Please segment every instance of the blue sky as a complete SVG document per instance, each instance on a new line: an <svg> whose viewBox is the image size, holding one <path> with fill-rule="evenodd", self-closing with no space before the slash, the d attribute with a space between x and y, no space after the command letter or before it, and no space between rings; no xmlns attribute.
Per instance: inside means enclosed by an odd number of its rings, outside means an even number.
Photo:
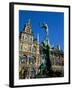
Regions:
<svg viewBox="0 0 72 90"><path fill-rule="evenodd" d="M39 33L40 44L44 39L45 41L45 36L46 34L44 30L40 27L40 23L47 23L49 28L48 27L49 38L50 44L55 46L56 47L58 45L60 45L63 50L64 48L64 13L60 12L50 12L36 11L28 11L20 10L19 13L19 32L21 32L23 30L24 26L27 22L30 18L30 20L32 25L32 32L34 33L34 37L37 38L37 34Z"/></svg>

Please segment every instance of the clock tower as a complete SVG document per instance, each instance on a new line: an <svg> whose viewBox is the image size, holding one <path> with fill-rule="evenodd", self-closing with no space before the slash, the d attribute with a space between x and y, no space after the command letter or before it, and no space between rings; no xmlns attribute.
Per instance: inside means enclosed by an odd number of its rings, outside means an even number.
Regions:
<svg viewBox="0 0 72 90"><path fill-rule="evenodd" d="M31 27L30 18L26 24L25 28L23 29L25 29L24 32L31 34Z"/></svg>
<svg viewBox="0 0 72 90"><path fill-rule="evenodd" d="M19 70L21 73L22 68L27 71L24 71L27 73L23 73L27 76L22 77L22 76L19 78L35 78L33 77L37 74L40 63L40 57L39 48L39 44L37 40L35 40L34 36L33 36L31 24L30 19L29 19L27 23L25 25L23 30L20 35L19 42L19 63L20 61L19 66Z"/></svg>

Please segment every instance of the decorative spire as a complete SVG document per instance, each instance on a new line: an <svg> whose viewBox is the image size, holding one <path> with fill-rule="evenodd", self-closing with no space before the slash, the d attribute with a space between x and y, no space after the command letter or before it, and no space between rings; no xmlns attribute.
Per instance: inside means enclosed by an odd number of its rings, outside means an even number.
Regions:
<svg viewBox="0 0 72 90"><path fill-rule="evenodd" d="M25 32L31 34L31 25L30 18L26 24L25 31Z"/></svg>
<svg viewBox="0 0 72 90"><path fill-rule="evenodd" d="M60 50L61 50L60 45L57 45L57 49Z"/></svg>
<svg viewBox="0 0 72 90"><path fill-rule="evenodd" d="M30 19L29 19L26 25L27 26L31 26L31 24Z"/></svg>
<svg viewBox="0 0 72 90"><path fill-rule="evenodd" d="M37 41L39 45L39 32L37 35Z"/></svg>
<svg viewBox="0 0 72 90"><path fill-rule="evenodd" d="M30 25L30 18L28 21L28 25Z"/></svg>
<svg viewBox="0 0 72 90"><path fill-rule="evenodd" d="M61 49L59 44L59 47L58 47L60 51Z"/></svg>

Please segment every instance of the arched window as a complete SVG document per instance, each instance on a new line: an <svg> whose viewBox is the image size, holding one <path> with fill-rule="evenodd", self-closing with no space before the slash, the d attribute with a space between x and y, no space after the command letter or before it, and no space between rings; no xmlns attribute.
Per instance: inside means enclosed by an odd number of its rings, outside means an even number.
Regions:
<svg viewBox="0 0 72 90"><path fill-rule="evenodd" d="M24 40L27 41L28 41L28 35L26 33L24 36Z"/></svg>
<svg viewBox="0 0 72 90"><path fill-rule="evenodd" d="M33 37L31 36L30 35L29 41L32 42L33 41Z"/></svg>
<svg viewBox="0 0 72 90"><path fill-rule="evenodd" d="M34 78L36 74L36 70L33 68L32 67L31 74L31 78Z"/></svg>
<svg viewBox="0 0 72 90"><path fill-rule="evenodd" d="M60 60L57 56L56 61L56 65L60 65Z"/></svg>
<svg viewBox="0 0 72 90"><path fill-rule="evenodd" d="M29 56L29 64L32 64L32 58L33 57Z"/></svg>
<svg viewBox="0 0 72 90"><path fill-rule="evenodd" d="M29 64L33 64L36 63L36 57L34 56L29 56Z"/></svg>
<svg viewBox="0 0 72 90"><path fill-rule="evenodd" d="M36 62L36 57L34 56L32 56L32 63L35 64Z"/></svg>
<svg viewBox="0 0 72 90"><path fill-rule="evenodd" d="M27 56L25 54L22 58L21 56L21 63L27 63Z"/></svg>

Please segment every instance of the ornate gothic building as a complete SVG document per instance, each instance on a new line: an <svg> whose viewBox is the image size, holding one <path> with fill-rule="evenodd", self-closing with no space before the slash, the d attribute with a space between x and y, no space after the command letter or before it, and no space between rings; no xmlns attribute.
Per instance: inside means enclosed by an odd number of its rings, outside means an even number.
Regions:
<svg viewBox="0 0 72 90"><path fill-rule="evenodd" d="M20 33L19 42L19 77L20 79L25 78L33 78L38 71L38 70L40 63L40 57L39 48L39 44L35 38L33 36L31 25L30 20L28 20L28 21L24 27L23 31Z"/></svg>

